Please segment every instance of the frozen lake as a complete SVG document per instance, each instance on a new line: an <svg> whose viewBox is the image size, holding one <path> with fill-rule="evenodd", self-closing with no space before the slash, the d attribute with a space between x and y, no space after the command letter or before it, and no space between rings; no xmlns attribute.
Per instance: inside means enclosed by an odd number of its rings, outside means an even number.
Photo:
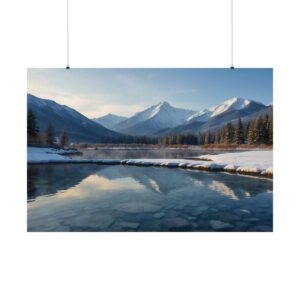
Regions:
<svg viewBox="0 0 300 300"><path fill-rule="evenodd" d="M28 231L272 231L273 223L273 180L221 173L150 167L88 165L64 164L62 165L28 165Z"/></svg>

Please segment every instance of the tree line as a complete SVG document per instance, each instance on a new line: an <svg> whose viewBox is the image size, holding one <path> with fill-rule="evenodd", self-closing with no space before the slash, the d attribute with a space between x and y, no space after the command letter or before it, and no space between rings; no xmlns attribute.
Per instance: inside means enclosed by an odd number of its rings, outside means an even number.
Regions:
<svg viewBox="0 0 300 300"><path fill-rule="evenodd" d="M244 124L240 118L238 119L237 124L233 126L232 122L228 122L224 127L218 130L195 134L181 134L158 137L140 136L135 136L123 135L119 137L104 137L97 142L101 143L124 144L156 144L165 146L166 145L203 145L210 144L239 145L244 144L255 145L259 145L263 144L268 145L273 145L273 116L267 114L263 116L259 116L256 120L250 120ZM67 146L69 142L69 138L66 130L62 130L58 139L55 138L55 128L50 122L44 132L40 132L37 122L37 120L32 110L28 110L27 130L28 138L28 144L32 144L52 146L59 146L63 147Z"/></svg>
<svg viewBox="0 0 300 300"><path fill-rule="evenodd" d="M29 108L27 116L27 136L28 144L36 145L53 146L57 146L64 147L69 144L69 138L66 130L62 130L58 139L56 139L55 134L55 129L51 122L49 123L45 131L43 132L40 131L37 121L37 119L33 111ZM157 144L157 139L153 137L143 136L138 136L120 135L120 137L102 137L97 141L98 143L109 144L109 143L116 144Z"/></svg>
<svg viewBox="0 0 300 300"><path fill-rule="evenodd" d="M251 120L244 124L240 118L239 118L235 127L230 121L222 128L218 130L214 131L208 131L204 133L194 134L184 134L165 136L158 138L158 144L165 145L185 144L190 145L220 144L230 145L231 144L242 145L240 144L259 145L263 144L268 145L273 145L273 117L267 114L263 116L259 116L256 120Z"/></svg>
<svg viewBox="0 0 300 300"><path fill-rule="evenodd" d="M57 146L64 147L68 145L69 141L68 135L66 131L67 130L62 130L60 134L58 141L55 136L55 129L51 122L49 123L45 131L41 132L38 126L36 117L34 113L31 109L28 110L27 119L27 140L28 144L40 145L49 146Z"/></svg>

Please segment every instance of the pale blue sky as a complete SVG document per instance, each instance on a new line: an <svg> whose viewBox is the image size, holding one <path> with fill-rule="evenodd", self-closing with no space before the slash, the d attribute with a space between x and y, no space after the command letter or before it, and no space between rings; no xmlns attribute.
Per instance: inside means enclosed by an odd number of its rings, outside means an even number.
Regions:
<svg viewBox="0 0 300 300"><path fill-rule="evenodd" d="M269 105L273 99L273 69L204 69L170 69L42 69L28 69L28 92L36 96L54 100L59 103L67 105L79 111L88 117L98 117L110 113L129 116L161 101L166 101L177 107L199 110L217 105L227 99L235 96L255 100Z"/></svg>

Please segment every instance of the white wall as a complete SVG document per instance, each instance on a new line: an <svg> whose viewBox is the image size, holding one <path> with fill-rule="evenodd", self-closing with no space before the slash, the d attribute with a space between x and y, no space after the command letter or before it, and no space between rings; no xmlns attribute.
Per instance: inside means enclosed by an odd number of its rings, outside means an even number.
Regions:
<svg viewBox="0 0 300 300"><path fill-rule="evenodd" d="M65 20L66 1L60 0L1 1L0 21L1 123L1 140L5 142L1 149L1 197L0 224L2 238L0 271L2 275L0 295L2 299L197 299L279 299L299 299L296 274L299 269L299 207L298 177L296 172L299 136L295 129L299 126L299 31L299 0L236 0L235 67L274 67L275 141L275 162L274 233L198 234L193 233L181 234L26 234L26 153L25 149L26 97L26 67L66 67ZM74 0L70 0L71 27L70 60L71 67L230 67L230 0ZM14 147L6 146L10 141Z"/></svg>

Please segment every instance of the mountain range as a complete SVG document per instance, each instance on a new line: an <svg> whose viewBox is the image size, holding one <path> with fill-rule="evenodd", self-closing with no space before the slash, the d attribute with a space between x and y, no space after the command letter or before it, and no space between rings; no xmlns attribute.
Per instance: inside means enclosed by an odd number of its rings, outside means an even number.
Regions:
<svg viewBox="0 0 300 300"><path fill-rule="evenodd" d="M61 105L52 100L42 99L30 94L27 94L27 107L33 111L37 119L37 121L40 131L45 131L49 123L52 123L55 129L56 136L58 136L63 129L67 131L70 141L75 142L86 142L95 143L104 141L108 138L117 138L124 135L113 131L91 120L75 110L65 105Z"/></svg>
<svg viewBox="0 0 300 300"><path fill-rule="evenodd" d="M37 118L39 126L42 131L46 129L50 121L58 132L64 129L68 132L70 140L74 142L86 142L95 143L103 141L108 138L121 138L129 135L134 136L149 136L153 137L158 136L214 131L224 126L230 121L235 125L239 117L245 122L266 114L272 115L273 105L267 106L253 100L236 97L231 98L218 105L198 112L193 110L174 107L165 101L161 102L135 114L129 118L110 114L94 119L89 119L75 110L67 106L58 104L55 101L42 99L29 94L27 94L28 108L33 110Z"/></svg>
<svg viewBox="0 0 300 300"><path fill-rule="evenodd" d="M149 108L141 112L136 113L131 117L126 120L119 123L112 127L113 130L126 134L139 136L148 135L153 135L157 132L163 129L168 128L173 128L183 123L190 116L196 112L192 110L184 109L180 108L176 108L172 106L166 102L160 102L160 103Z"/></svg>
<svg viewBox="0 0 300 300"><path fill-rule="evenodd" d="M212 131L216 130L226 125L229 121L235 124L240 117L243 121L246 121L259 117L259 112L272 114L272 106L267 106L261 103L251 100L237 97L233 97L216 106L200 111L195 111L171 106L168 102L161 102L142 111L135 114L131 117L114 125L109 128L115 131L129 135L142 136L146 135L151 136L157 136L204 132L209 130Z"/></svg>
<svg viewBox="0 0 300 300"><path fill-rule="evenodd" d="M157 135L181 134L190 133L197 133L201 132L214 131L221 128L225 126L227 122L231 122L234 126L237 122L239 117L243 121L247 121L258 117L260 111L264 111L264 114L268 113L271 114L272 112L272 107L268 107L261 103L252 100L235 97L233 97L216 106L196 113L188 118L185 122L178 126L173 128L161 130Z"/></svg>
<svg viewBox="0 0 300 300"><path fill-rule="evenodd" d="M109 114L106 115L101 117L95 118L92 119L92 120L109 129L111 129L116 125L119 123L128 119L127 117L120 116L109 113Z"/></svg>

